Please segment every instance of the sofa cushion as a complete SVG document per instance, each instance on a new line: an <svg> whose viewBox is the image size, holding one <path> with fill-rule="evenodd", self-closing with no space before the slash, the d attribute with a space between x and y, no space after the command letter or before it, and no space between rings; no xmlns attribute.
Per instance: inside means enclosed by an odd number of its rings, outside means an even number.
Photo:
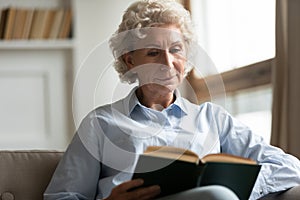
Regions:
<svg viewBox="0 0 300 200"><path fill-rule="evenodd" d="M33 200L39 200L43 199L43 194L50 180L57 165L63 154L63 152L56 151L34 150L30 150L26 151L0 151L0 193L1 199L14 200L12 199Z"/></svg>

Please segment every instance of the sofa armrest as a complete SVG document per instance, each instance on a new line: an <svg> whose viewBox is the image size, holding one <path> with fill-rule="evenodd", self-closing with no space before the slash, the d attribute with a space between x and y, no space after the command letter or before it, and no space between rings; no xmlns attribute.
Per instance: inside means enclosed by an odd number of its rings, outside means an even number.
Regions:
<svg viewBox="0 0 300 200"><path fill-rule="evenodd" d="M63 152L43 150L10 151L0 150L0 170L1 174L0 179L0 197L3 199L13 199L32 200L43 199L43 194L55 170L57 165L63 154Z"/></svg>
<svg viewBox="0 0 300 200"><path fill-rule="evenodd" d="M298 186L296 186L283 192L271 194L267 195L260 199L261 200L293 200L300 199L300 185Z"/></svg>

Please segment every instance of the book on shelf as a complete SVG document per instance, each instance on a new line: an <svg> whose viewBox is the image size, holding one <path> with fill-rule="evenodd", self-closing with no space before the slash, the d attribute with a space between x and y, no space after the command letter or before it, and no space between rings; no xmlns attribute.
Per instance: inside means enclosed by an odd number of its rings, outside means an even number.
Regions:
<svg viewBox="0 0 300 200"><path fill-rule="evenodd" d="M12 37L14 25L16 14L16 8L10 7L11 8L7 8L6 12L5 10L7 17L6 15L6 20L4 30L4 34L3 38L7 40L13 39L12 38Z"/></svg>
<svg viewBox="0 0 300 200"><path fill-rule="evenodd" d="M46 18L44 24L44 26L42 28L42 38L47 39L49 38L50 33L53 23L55 12L55 10L53 9L50 9L46 10Z"/></svg>
<svg viewBox="0 0 300 200"><path fill-rule="evenodd" d="M71 32L72 16L72 10L70 9L66 9L64 12L64 14L60 29L58 36L58 38L68 38Z"/></svg>
<svg viewBox="0 0 300 200"><path fill-rule="evenodd" d="M14 24L12 32L12 39L21 39L22 37L25 21L26 20L27 10L25 9L18 8L17 10L16 8L16 13L15 17Z"/></svg>
<svg viewBox="0 0 300 200"><path fill-rule="evenodd" d="M0 12L0 39L3 39L4 37L4 33L6 22L7 15L8 9L3 8L1 9L0 10L1 14Z"/></svg>
<svg viewBox="0 0 300 200"><path fill-rule="evenodd" d="M34 12L33 18L32 25L29 38L32 39L43 39L43 32L45 28L47 19L49 14L48 9L36 9Z"/></svg>
<svg viewBox="0 0 300 200"><path fill-rule="evenodd" d="M23 39L28 39L30 35L30 32L32 24L34 12L34 9L27 9L26 12L26 16L24 21L24 25L21 37Z"/></svg>
<svg viewBox="0 0 300 200"><path fill-rule="evenodd" d="M51 27L48 38L50 39L54 39L58 38L58 37L60 30L64 15L64 9L62 8L60 9L56 9L54 12L52 27Z"/></svg>
<svg viewBox="0 0 300 200"><path fill-rule="evenodd" d="M255 161L245 158L222 153L214 154L209 154L200 159L197 154L189 150L174 147L164 146L149 146L144 153L139 156L135 170L132 179L141 178L145 181L142 187L153 185L160 185L161 191L160 197L172 194L197 187L211 185L222 185L231 189L241 200L248 199L251 193L261 167Z"/></svg>

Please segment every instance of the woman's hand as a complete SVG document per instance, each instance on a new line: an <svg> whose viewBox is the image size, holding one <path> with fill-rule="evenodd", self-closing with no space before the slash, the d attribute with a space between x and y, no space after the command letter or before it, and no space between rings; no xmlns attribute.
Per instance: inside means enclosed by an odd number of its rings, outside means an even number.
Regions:
<svg viewBox="0 0 300 200"><path fill-rule="evenodd" d="M109 197L104 200L145 200L152 199L160 193L160 187L157 185L147 187L139 188L134 190L128 191L129 190L139 186L143 185L143 180L141 179L135 179L123 183L119 185L114 188L113 189Z"/></svg>

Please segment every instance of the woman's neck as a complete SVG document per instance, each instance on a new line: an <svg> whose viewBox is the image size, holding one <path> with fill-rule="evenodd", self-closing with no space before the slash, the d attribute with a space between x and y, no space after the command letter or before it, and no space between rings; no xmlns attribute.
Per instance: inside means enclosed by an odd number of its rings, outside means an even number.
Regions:
<svg viewBox="0 0 300 200"><path fill-rule="evenodd" d="M145 86L141 86L143 87L139 87L136 92L137 97L141 104L149 108L151 108L155 110L159 110L160 111L167 107L175 101L175 97L173 93L173 91L168 90L168 92L166 92L167 89L163 91L161 90L155 91L155 92L150 90Z"/></svg>

